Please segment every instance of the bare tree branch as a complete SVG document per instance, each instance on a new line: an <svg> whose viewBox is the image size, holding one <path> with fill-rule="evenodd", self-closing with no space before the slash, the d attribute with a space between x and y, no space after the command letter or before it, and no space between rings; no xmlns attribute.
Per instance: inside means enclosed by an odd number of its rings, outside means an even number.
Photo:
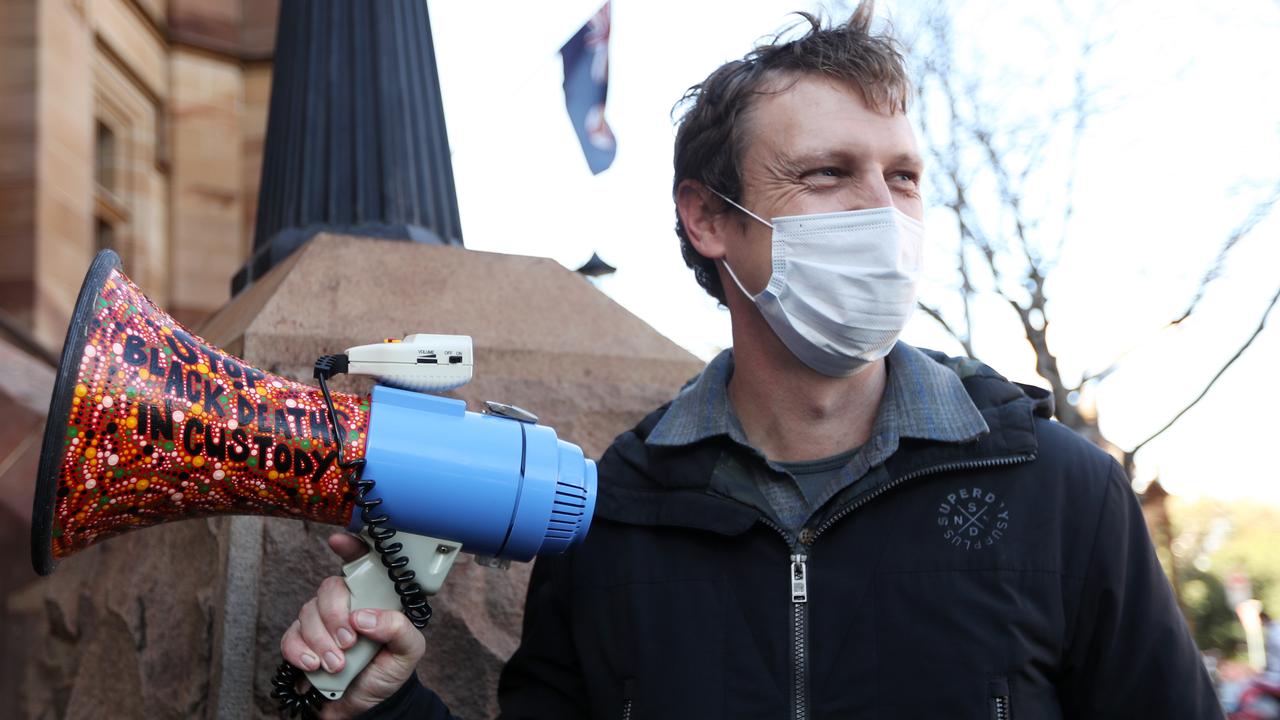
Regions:
<svg viewBox="0 0 1280 720"><path fill-rule="evenodd" d="M1083 390L1084 386L1092 382L1104 380L1118 369L1119 361L1112 363L1102 370L1082 376L1079 382L1075 387L1070 389L1070 392L1079 392Z"/></svg>
<svg viewBox="0 0 1280 720"><path fill-rule="evenodd" d="M1269 315L1280 299L1280 288L1271 299L1257 327L1247 340L1219 370L1196 397L1167 423L1153 434L1133 447L1127 454L1131 456L1135 454L1144 446L1165 432L1205 397L1215 384L1225 373L1244 353L1252 344L1265 328Z"/></svg>
<svg viewBox="0 0 1280 720"><path fill-rule="evenodd" d="M1107 44L1108 11L1099 6L1091 18L1081 18L1074 3L1058 0L1066 26L1085 30L1078 40L1079 53L1064 105L1053 99L1040 99L1039 107L1047 109L1022 118L1010 117L1003 99L1009 89L995 69L967 70L970 54L961 55L949 7L944 1L931 4L923 17L912 50L921 68L917 88L923 142L931 159L930 180L935 180L944 206L954 216L959 239L956 258L964 313L962 329L958 315L949 319L941 310L951 304L919 307L972 354L973 321L970 303L980 295L1002 299L1019 318L1026 339L1036 355L1036 372L1052 386L1061 422L1104 445L1096 420L1069 403L1071 393L1110 376L1131 351L1126 351L1101 371L1082 374L1075 387L1067 387L1048 338L1049 318L1045 284L1062 256L1076 211L1075 195L1081 151L1093 118L1107 109L1100 102L1104 88L1091 81L1089 67L1097 52ZM1168 324L1174 326L1193 314L1236 246L1280 205L1280 182L1226 239L1182 316ZM1267 307L1257 330L1212 378L1195 399L1156 433L1125 454L1126 468L1131 470L1134 453L1165 431L1196 405L1257 338L1280 299L1279 291ZM1047 40L1057 43L1061 28L1044 26ZM1043 185L1062 189L1058 194L1040 192Z"/></svg>
<svg viewBox="0 0 1280 720"><path fill-rule="evenodd" d="M954 339L962 346L967 356L971 358L977 358L972 348L970 339L966 336L960 334L947 322L939 310L924 303L917 301L917 307L936 322Z"/></svg>
<svg viewBox="0 0 1280 720"><path fill-rule="evenodd" d="M1206 292L1207 286L1219 277L1227 256L1240 240L1247 236L1256 226L1269 216L1280 201L1280 181L1278 181L1269 196L1255 205L1245 218L1226 239L1213 263L1202 278L1195 294L1188 306L1179 317L1169 322L1170 326L1177 325L1186 320L1194 311Z"/></svg>
<svg viewBox="0 0 1280 720"><path fill-rule="evenodd" d="M1091 110L1089 85L1085 80L1084 65L1094 46L1086 41L1071 100L1063 109L1051 111L1048 122L1041 118L1011 127L996 127L1003 115L983 102L977 78L962 84L953 68L954 29L945 4L934 5L924 23L928 49L922 53L923 74L918 85L921 104L929 97L938 99L947 137L933 133L927 107L919 114L937 174L951 196L945 203L956 219L960 240L958 261L967 332L961 333L935 308L927 312L958 340L971 337L970 299L977 292L969 275L967 248L974 249L992 275L989 292L1005 301L1018 317L1027 340L1036 354L1037 372L1052 386L1060 420L1080 431L1093 420L1084 418L1069 402L1069 392L1048 339L1049 314L1045 289L1049 265L1036 242L1037 216L1029 212L1022 192L1029 175L1042 165L1042 158L1065 119L1071 121L1071 157L1068 189L1072 188L1077 151ZM967 196L975 182L961 169L966 157L972 157L980 165L980 172L994 180L995 200L1008 221L989 237L979 226L978 214ZM1064 211L1064 225L1069 222L1073 207L1068 197ZM1011 235L1009 243L1000 242L1001 234ZM1014 279L1025 296L1015 290Z"/></svg>
<svg viewBox="0 0 1280 720"><path fill-rule="evenodd" d="M965 334L966 340L971 339L973 327L972 320L972 300L975 290L969 277L966 248L964 243L960 243L957 249L958 271L961 278L961 297L965 327ZM966 345L966 351L972 357L976 357L970 345Z"/></svg>
<svg viewBox="0 0 1280 720"><path fill-rule="evenodd" d="M1013 218L1014 230L1025 263L1021 272L1024 288L1029 296L1025 303L1016 300L997 284L994 292L1006 301L1019 317L1027 340L1035 352L1038 374L1049 382L1055 396L1058 417L1065 424L1076 429L1084 429L1086 421L1068 401L1069 391L1062 377L1057 360L1050 347L1047 333L1049 322L1045 289L1046 275L1041 269L1041 259L1034 250L1029 235L1029 224L1025 219L1022 197L1014 187L1002 154L994 143L991 131L975 123L970 128L972 138L984 152L986 165L995 175L1002 204ZM998 276L997 259L989 245L981 249L994 275Z"/></svg>
<svg viewBox="0 0 1280 720"><path fill-rule="evenodd" d="M1028 236L1028 224L1023 211L1021 194L1015 190L1007 168L1003 159L1003 153L995 146L992 130L975 122L968 129L973 139L986 154L987 164L995 176L1001 201L1012 216L1016 237L1029 268L1034 269L1037 265Z"/></svg>
<svg viewBox="0 0 1280 720"><path fill-rule="evenodd" d="M1055 261L1060 256L1068 235L1075 208L1074 197L1075 181L1078 174L1078 157L1088 119L1091 115L1090 100L1092 94L1088 86L1084 67L1097 45L1087 41L1081 53L1081 60L1074 77L1074 99L1072 105L1075 120L1071 129L1070 147L1068 155L1068 168L1065 182L1062 226L1054 252Z"/></svg>
<svg viewBox="0 0 1280 720"><path fill-rule="evenodd" d="M1244 219L1225 240L1213 265L1204 275L1193 299L1181 316L1155 331L1178 325L1190 317L1207 290L1207 286L1219 276L1230 251L1280 204L1280 182L1277 182L1272 194L1266 199L1255 205ZM1151 333L1147 333L1130 347L1122 352L1103 370L1084 375L1077 386L1072 390L1079 391L1088 383L1104 379L1117 370L1123 361L1146 342Z"/></svg>

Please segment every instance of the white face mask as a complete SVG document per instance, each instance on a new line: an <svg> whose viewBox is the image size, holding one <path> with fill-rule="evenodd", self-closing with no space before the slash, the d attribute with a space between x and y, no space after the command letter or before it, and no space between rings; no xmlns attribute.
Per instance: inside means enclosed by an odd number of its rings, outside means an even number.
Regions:
<svg viewBox="0 0 1280 720"><path fill-rule="evenodd" d="M922 268L923 224L892 207L774 218L771 224L718 192L723 199L772 229L772 275L765 289L752 297L725 260L726 270L742 292L751 299L780 340L803 363L821 374L846 378L889 353L914 310L918 281Z"/></svg>

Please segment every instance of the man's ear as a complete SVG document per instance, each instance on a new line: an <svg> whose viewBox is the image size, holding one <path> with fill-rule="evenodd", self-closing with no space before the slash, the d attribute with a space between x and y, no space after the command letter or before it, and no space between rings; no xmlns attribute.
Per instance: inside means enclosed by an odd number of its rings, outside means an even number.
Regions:
<svg viewBox="0 0 1280 720"><path fill-rule="evenodd" d="M677 187L675 195L676 206L684 228L691 244L698 253L712 260L723 258L726 253L725 235L728 228L729 214L724 212L724 202L701 182L685 178Z"/></svg>

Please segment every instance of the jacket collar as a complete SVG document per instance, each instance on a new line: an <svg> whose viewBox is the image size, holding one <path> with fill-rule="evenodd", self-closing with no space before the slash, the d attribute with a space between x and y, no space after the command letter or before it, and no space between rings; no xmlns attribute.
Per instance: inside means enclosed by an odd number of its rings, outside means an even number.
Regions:
<svg viewBox="0 0 1280 720"><path fill-rule="evenodd" d="M988 432L988 426L966 391L958 373L906 343L897 342L887 357L888 383L872 435L893 434L895 443L898 437L947 442L969 442ZM701 374L690 381L670 404L669 408L645 440L648 445L672 447L689 445L717 436L724 436L741 445L750 446L728 398L727 385L733 373L733 349L726 349L710 362Z"/></svg>
<svg viewBox="0 0 1280 720"><path fill-rule="evenodd" d="M705 372L669 404L654 411L635 428L619 437L600 460L600 488L596 511L597 517L631 524L688 527L732 535L744 532L759 520L759 512L748 505L708 492L711 476L721 456L735 440L725 432L706 432L700 440L683 445L649 441L670 411L705 376ZM955 378L988 430L972 439L952 441L922 437L921 423L907 421L899 449L886 461L877 485L927 473L939 468L1033 459L1038 449L1035 418L1051 418L1053 411L1052 394L1039 388L1011 383L987 366L970 359L948 357L934 351L918 350L919 355Z"/></svg>

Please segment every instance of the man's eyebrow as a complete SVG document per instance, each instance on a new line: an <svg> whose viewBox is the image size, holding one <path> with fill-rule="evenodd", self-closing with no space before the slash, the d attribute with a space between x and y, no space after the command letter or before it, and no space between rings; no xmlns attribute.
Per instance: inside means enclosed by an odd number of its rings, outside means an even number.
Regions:
<svg viewBox="0 0 1280 720"><path fill-rule="evenodd" d="M861 162L865 156L861 153L854 153L843 150L807 150L794 153L782 153L777 159L780 165L795 170L804 170L818 165L829 164L837 165L852 162ZM891 157L886 166L905 166L913 168L922 168L925 163L919 154L912 152L901 152Z"/></svg>
<svg viewBox="0 0 1280 720"><path fill-rule="evenodd" d="M924 162L921 156L912 152L904 152L896 155L891 159L889 165L904 165L916 168L923 167Z"/></svg>
<svg viewBox="0 0 1280 720"><path fill-rule="evenodd" d="M828 163L838 163L847 161L851 159L856 159L858 155L838 150L803 150L795 153L784 153L780 155L780 159L791 166L802 167L808 167L819 164Z"/></svg>
<svg viewBox="0 0 1280 720"><path fill-rule="evenodd" d="M842 166L847 164L860 162L857 154L838 150L812 149L806 149L793 152L782 152L775 159L774 166L777 171L787 175L799 175L819 167L828 166Z"/></svg>

